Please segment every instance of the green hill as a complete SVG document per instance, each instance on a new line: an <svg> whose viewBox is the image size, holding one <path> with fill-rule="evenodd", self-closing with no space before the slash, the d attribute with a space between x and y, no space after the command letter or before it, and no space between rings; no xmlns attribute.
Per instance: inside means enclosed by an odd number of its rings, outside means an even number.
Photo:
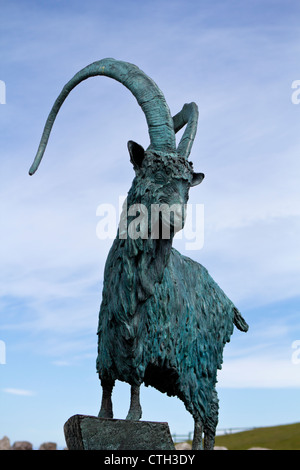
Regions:
<svg viewBox="0 0 300 470"><path fill-rule="evenodd" d="M256 428L252 430L229 434L216 437L215 446L223 446L230 450L246 450L252 447L256 447L267 448L273 450L300 450L300 423L270 427Z"/></svg>

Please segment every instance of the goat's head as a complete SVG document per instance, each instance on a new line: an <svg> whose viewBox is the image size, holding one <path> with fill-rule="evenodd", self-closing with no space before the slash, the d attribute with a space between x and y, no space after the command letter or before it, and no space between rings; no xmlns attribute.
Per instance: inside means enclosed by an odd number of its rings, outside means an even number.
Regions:
<svg viewBox="0 0 300 470"><path fill-rule="evenodd" d="M185 221L186 204L188 200L190 187L199 184L204 177L203 173L195 173L193 170L193 164L183 157L174 152L170 152L156 151L149 149L145 151L142 146L132 141L128 141L128 147L131 161L133 165L136 175L134 183L136 196L132 200L144 205L147 209L151 211L151 221L149 217L149 226L152 237L156 237L154 233L158 228L159 217L161 217L162 227L165 231L167 237L182 229Z"/></svg>
<svg viewBox="0 0 300 470"><path fill-rule="evenodd" d="M64 87L54 104L46 122L37 154L29 172L31 176L37 169L44 153L55 118L62 104L72 89L83 80L96 75L103 75L117 80L129 89L134 95L144 112L147 121L150 139L150 145L146 151L139 145L132 141L128 143L130 158L136 173L137 184L144 184L141 193L144 199L138 202L157 205L176 208L173 212L173 227L174 233L183 226L185 204L188 199L188 194L190 187L199 184L204 177L204 173L194 173L192 164L188 159L197 129L198 115L198 109L195 103L185 104L180 112L172 118L169 108L161 91L153 81L135 65L113 59L103 59L89 65L76 74ZM186 128L176 149L175 133L186 125ZM164 221L164 213L161 217Z"/></svg>

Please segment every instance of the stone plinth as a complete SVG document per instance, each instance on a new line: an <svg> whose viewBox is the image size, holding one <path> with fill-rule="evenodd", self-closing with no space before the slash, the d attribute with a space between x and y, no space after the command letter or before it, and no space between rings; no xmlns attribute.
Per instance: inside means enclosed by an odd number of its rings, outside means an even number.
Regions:
<svg viewBox="0 0 300 470"><path fill-rule="evenodd" d="M174 445L171 436L168 424L159 422L136 421L113 419L106 419L90 416L78 415L74 415L65 423L64 428L65 439L69 450L174 450Z"/></svg>

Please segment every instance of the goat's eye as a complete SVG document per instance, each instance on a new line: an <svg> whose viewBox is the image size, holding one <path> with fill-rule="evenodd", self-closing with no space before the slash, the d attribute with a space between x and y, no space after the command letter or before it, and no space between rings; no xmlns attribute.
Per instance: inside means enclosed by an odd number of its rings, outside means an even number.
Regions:
<svg viewBox="0 0 300 470"><path fill-rule="evenodd" d="M158 183L164 183L165 178L164 177L163 173L159 172L158 171L155 175L155 182Z"/></svg>

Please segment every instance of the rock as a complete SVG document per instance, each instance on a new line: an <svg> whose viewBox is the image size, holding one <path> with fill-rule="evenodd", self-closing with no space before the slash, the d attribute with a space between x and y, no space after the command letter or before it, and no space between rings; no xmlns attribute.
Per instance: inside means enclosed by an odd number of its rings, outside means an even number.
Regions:
<svg viewBox="0 0 300 470"><path fill-rule="evenodd" d="M4 436L0 441L0 450L10 450L10 441L8 437L6 436Z"/></svg>
<svg viewBox="0 0 300 470"><path fill-rule="evenodd" d="M27 441L17 441L13 444L12 449L13 450L33 450L33 447L31 443Z"/></svg>
<svg viewBox="0 0 300 470"><path fill-rule="evenodd" d="M41 444L39 448L39 450L57 450L57 444L53 442L46 442L42 444Z"/></svg>
<svg viewBox="0 0 300 470"><path fill-rule="evenodd" d="M247 450L269 450L271 449L259 447L252 447Z"/></svg>
<svg viewBox="0 0 300 470"><path fill-rule="evenodd" d="M64 424L64 432L67 446L69 450L174 450L174 444L172 440L168 424L159 422L140 421L100 418L92 416L74 415Z"/></svg>
<svg viewBox="0 0 300 470"><path fill-rule="evenodd" d="M223 446L214 446L214 450L227 450L229 449Z"/></svg>
<svg viewBox="0 0 300 470"><path fill-rule="evenodd" d="M192 448L192 446L187 442L181 442L183 443L179 443L175 444L175 449L178 450L191 450Z"/></svg>

